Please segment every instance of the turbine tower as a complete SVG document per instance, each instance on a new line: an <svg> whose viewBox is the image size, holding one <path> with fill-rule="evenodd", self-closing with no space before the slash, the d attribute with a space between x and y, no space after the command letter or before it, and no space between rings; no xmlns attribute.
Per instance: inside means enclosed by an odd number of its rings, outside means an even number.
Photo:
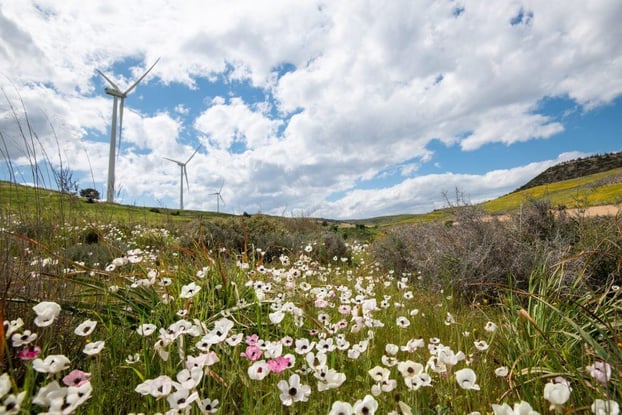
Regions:
<svg viewBox="0 0 622 415"><path fill-rule="evenodd" d="M224 184L224 180L221 184L219 191L212 193L208 194L211 195L216 195L217 209L217 213L219 213L220 201L222 201L224 205L224 200L221 195L221 192Z"/></svg>
<svg viewBox="0 0 622 415"><path fill-rule="evenodd" d="M188 190L189 190L189 185L186 166L199 150L200 145L194 152L186 161L185 163L172 159L164 157L164 159L174 162L179 166L181 171L180 180L180 210L184 210L183 201L183 181L185 175L185 178Z"/></svg>
<svg viewBox="0 0 622 415"><path fill-rule="evenodd" d="M154 64L136 81L130 87L123 91L109 78L105 74L98 70L97 71L112 87L105 87L105 92L113 97L113 105L112 118L108 173L107 196L107 202L114 203L115 169L115 159L118 154L116 150L117 120L117 110L119 113L119 126L118 130L119 138L119 148L120 150L121 141L123 120L124 100L127 96L146 76L158 62L160 58L158 58Z"/></svg>

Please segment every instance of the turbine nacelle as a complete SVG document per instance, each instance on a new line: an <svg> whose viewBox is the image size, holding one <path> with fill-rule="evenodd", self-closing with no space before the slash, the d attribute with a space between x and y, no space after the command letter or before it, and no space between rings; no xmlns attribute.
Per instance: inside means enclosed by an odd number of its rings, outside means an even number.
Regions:
<svg viewBox="0 0 622 415"><path fill-rule="evenodd" d="M120 98L126 98L126 94L116 89L110 88L111 87L106 87L104 90L106 94Z"/></svg>

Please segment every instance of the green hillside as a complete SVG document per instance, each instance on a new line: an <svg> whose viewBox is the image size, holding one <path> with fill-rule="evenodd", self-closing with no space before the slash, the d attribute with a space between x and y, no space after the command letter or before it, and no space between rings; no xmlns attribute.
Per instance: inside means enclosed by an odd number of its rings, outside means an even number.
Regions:
<svg viewBox="0 0 622 415"><path fill-rule="evenodd" d="M622 160L622 152L608 155L591 157L562 163L547 170L514 192L480 204L482 208L491 214L504 214L519 208L522 204L531 199L547 199L554 207L577 208L602 205L622 205L622 166L589 174L583 174L614 165ZM49 212L56 216L73 212L84 218L125 222L140 222L148 224L179 223L188 222L197 218L205 219L232 216L222 213L124 205L101 202L89 203L84 198L51 190L26 186L0 180L0 213L4 218L8 215L18 215L23 218L45 215ZM361 227L373 227L384 228L407 223L427 222L446 219L452 217L452 209L439 209L423 214L404 214L371 218L346 222L334 220L328 222L334 226L357 225ZM574 178L579 172L583 175Z"/></svg>

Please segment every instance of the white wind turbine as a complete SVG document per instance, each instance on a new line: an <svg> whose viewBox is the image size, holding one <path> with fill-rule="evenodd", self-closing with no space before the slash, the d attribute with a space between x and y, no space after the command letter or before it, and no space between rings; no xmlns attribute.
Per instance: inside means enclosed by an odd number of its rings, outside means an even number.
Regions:
<svg viewBox="0 0 622 415"><path fill-rule="evenodd" d="M183 185L184 177L185 175L186 184L189 191L189 185L186 166L199 150L200 145L189 158L183 163L179 161L165 157L164 159L174 162L179 166L181 171L180 176L180 210L184 210L183 201Z"/></svg>
<svg viewBox="0 0 622 415"><path fill-rule="evenodd" d="M224 180L221 184L219 191L212 193L208 194L210 195L214 195L216 196L217 208L217 213L219 213L220 201L222 201L224 205L224 200L221 195L221 192L224 184Z"/></svg>
<svg viewBox="0 0 622 415"><path fill-rule="evenodd" d="M108 179L107 190L107 202L114 203L115 170L116 146L117 124L117 109L119 112L119 118L120 118L118 131L119 135L119 148L120 150L123 121L124 100L127 96L145 77L153 68L159 62L159 57L154 64L136 81L130 87L123 91L109 78L105 74L98 70L96 71L113 87L105 87L105 93L113 97L113 109L112 116L111 135L109 155Z"/></svg>

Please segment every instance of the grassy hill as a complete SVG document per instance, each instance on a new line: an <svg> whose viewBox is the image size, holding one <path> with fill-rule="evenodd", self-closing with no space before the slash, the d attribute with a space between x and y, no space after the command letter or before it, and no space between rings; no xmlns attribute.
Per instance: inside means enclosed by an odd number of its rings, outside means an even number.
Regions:
<svg viewBox="0 0 622 415"><path fill-rule="evenodd" d="M571 179L578 178L619 168L622 168L622 151L615 153L610 153L572 160L555 165L549 168L516 190L516 192L547 184L564 181Z"/></svg>
<svg viewBox="0 0 622 415"><path fill-rule="evenodd" d="M188 210L133 206L102 202L88 203L86 199L72 194L62 193L58 191L17 184L5 181L0 181L0 217L6 217L10 215L16 215L22 219L49 215L60 216L74 216L96 220L108 220L122 223L131 222L137 222L148 224L181 223L190 221L196 218L205 219L232 216L228 214Z"/></svg>
<svg viewBox="0 0 622 415"><path fill-rule="evenodd" d="M512 193L481 204L481 207L491 214L503 214L519 208L526 201L532 199L547 199L555 207L578 208L611 204L616 205L622 203L622 152L593 156L561 163L548 169ZM233 215L221 213L123 205L102 202L86 203L86 199L56 191L26 186L0 180L0 216L5 217L9 214L31 217L44 215L48 212L61 213L77 212L80 216L100 220L112 220L124 222L139 222L147 224L181 223L199 219L225 218ZM404 214L371 218L346 222L335 220L327 221L330 226L349 226L385 228L401 224L443 220L452 217L452 209L436 209L424 214Z"/></svg>
<svg viewBox="0 0 622 415"><path fill-rule="evenodd" d="M622 167L597 173L531 186L480 204L483 209L493 215L508 213L519 208L525 202L532 199L547 199L554 207L577 208L605 205L617 205L622 204ZM452 218L452 208L446 208L423 214L408 214L371 218L352 222L366 226L387 227L409 223L427 222ZM578 171L591 171L587 168L574 168L567 166L561 170L573 175ZM549 179L553 177L564 177L561 172L554 175L546 175Z"/></svg>

